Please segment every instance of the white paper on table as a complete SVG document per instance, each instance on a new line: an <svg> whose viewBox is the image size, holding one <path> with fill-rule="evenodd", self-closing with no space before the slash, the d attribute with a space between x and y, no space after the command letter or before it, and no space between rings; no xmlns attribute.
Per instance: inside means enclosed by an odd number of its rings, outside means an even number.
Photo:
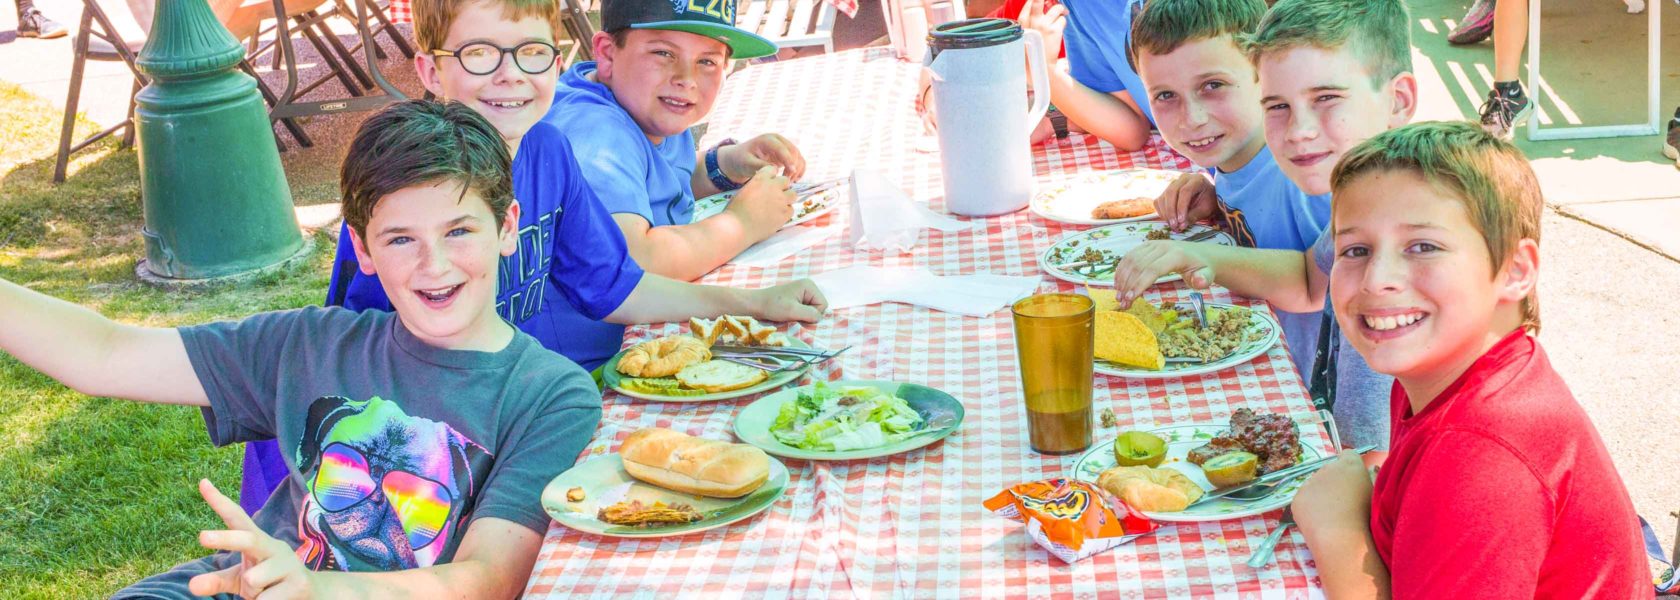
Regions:
<svg viewBox="0 0 1680 600"><path fill-rule="evenodd" d="M885 302L897 302L915 305L950 313L976 317L989 315L1036 290L1040 282L1039 278L980 274L953 276L939 276L923 269L858 266L823 273L811 277L827 299L830 310Z"/></svg>
<svg viewBox="0 0 1680 600"><path fill-rule="evenodd" d="M817 227L798 226L786 228L748 248L729 261L732 264L754 268L766 268L774 266L794 254L824 242L841 231L844 225L836 223L827 226Z"/></svg>
<svg viewBox="0 0 1680 600"><path fill-rule="evenodd" d="M912 200L894 181L874 171L861 169L853 172L850 188L851 197L850 216L851 229L849 242L863 249L876 249L906 252L915 246L923 230L930 228L948 232L956 232L974 229L976 225L937 213Z"/></svg>

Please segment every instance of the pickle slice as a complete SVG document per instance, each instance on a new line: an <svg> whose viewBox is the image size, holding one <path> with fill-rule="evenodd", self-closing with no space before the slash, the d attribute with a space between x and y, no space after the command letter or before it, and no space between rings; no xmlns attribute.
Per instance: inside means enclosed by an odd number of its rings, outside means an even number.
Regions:
<svg viewBox="0 0 1680 600"><path fill-rule="evenodd" d="M1257 478L1259 460L1257 456L1249 452L1237 451L1220 455L1207 461L1201 465L1205 475L1211 484L1217 487L1226 487L1246 483Z"/></svg>
<svg viewBox="0 0 1680 600"><path fill-rule="evenodd" d="M695 390L683 388L674 378L627 378L620 381L620 387L640 393L667 396L696 396L705 394L705 390Z"/></svg>
<svg viewBox="0 0 1680 600"><path fill-rule="evenodd" d="M1129 431L1121 434L1114 443L1113 448L1117 464L1121 466L1140 466L1157 467L1164 461L1167 447L1166 443L1162 438L1146 432L1136 431Z"/></svg>

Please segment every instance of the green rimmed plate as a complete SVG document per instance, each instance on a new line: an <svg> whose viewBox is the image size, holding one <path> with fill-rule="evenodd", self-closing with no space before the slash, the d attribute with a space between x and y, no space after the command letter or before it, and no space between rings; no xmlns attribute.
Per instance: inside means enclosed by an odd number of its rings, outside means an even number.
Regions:
<svg viewBox="0 0 1680 600"><path fill-rule="evenodd" d="M776 389L794 381L809 371L809 366L773 374L758 384L737 390L723 392L687 395L663 395L634 390L624 386L625 381L632 378L622 374L617 369L618 362L629 349L626 349L613 356L602 368L602 379L605 386L629 397L652 401L682 403L705 402L732 399ZM788 346L795 348L811 348L809 344L789 336Z"/></svg>
<svg viewBox="0 0 1680 600"><path fill-rule="evenodd" d="M1118 262L1124 255L1145 242L1149 234L1157 230L1167 230L1167 226L1163 221L1151 220L1124 223L1068 234L1041 253L1038 260L1041 269L1055 278L1073 283L1097 287L1112 287L1114 283L1113 264ZM1169 239L1182 240L1204 234L1203 242L1236 247L1236 241L1227 233L1202 225L1191 225L1181 232L1168 232ZM1097 266L1073 266L1085 261L1085 254L1093 249L1101 253L1102 260ZM1157 283L1174 281L1182 278L1178 273L1169 273L1157 278Z"/></svg>
<svg viewBox="0 0 1680 600"><path fill-rule="evenodd" d="M1152 520L1167 522L1191 522L1214 521L1252 516L1281 508L1288 505L1303 482L1304 477L1278 486L1273 493L1255 500L1240 500L1229 498L1219 498L1176 512L1143 512ZM1168 445L1165 461L1160 468L1171 468L1179 471L1205 490L1215 489L1207 480L1201 469L1187 460L1188 452L1228 430L1228 424L1193 424L1161 427L1147 431L1166 440ZM1102 472L1117 466L1113 450L1113 440L1093 445L1074 465L1073 478L1095 483ZM1303 443L1300 461L1309 461L1323 457L1322 453Z"/></svg>
<svg viewBox="0 0 1680 600"><path fill-rule="evenodd" d="M870 387L902 398L923 417L925 423L923 431L896 443L878 447L840 452L826 452L802 449L784 444L769 431L784 403L795 400L800 392L810 391L814 385L785 390L765 396L742 409L735 419L734 430L736 437L773 455L806 460L855 460L887 456L924 447L947 437L960 426L966 415L962 403L949 394L933 388L916 384L874 380L850 380L825 383L832 388Z"/></svg>
<svg viewBox="0 0 1680 600"><path fill-rule="evenodd" d="M743 498L729 499L709 498L666 489L634 479L623 469L621 457L617 453L598 457L576 465L556 477L544 488L541 498L543 509L558 523L583 532L612 537L639 538L669 537L704 531L741 521L766 510L785 493L789 477L786 466L771 457L769 478L763 486ZM649 527L634 527L609 524L595 518L599 509L624 500L639 500L643 502L687 503L705 516L695 523ZM566 492L575 487L583 489L586 498L576 503L566 501Z"/></svg>
<svg viewBox="0 0 1680 600"><path fill-rule="evenodd" d="M1095 359L1094 373L1126 378L1143 379L1156 379L1198 376L1219 371L1246 363L1263 354L1277 344L1281 337L1281 328L1278 322L1263 309L1251 309L1250 326L1261 334L1256 338L1245 342L1223 358L1205 363L1168 363L1162 370L1152 370ZM1205 303L1209 310L1227 310L1236 307L1230 304L1216 303Z"/></svg>

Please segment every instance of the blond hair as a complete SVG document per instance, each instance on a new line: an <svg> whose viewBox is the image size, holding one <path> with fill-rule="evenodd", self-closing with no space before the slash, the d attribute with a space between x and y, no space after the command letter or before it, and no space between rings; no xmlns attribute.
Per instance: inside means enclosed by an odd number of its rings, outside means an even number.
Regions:
<svg viewBox="0 0 1680 600"><path fill-rule="evenodd" d="M1392 170L1404 170L1416 173L1463 204L1471 222L1483 238L1490 257L1492 271L1496 273L1524 238L1540 242L1540 220L1543 207L1542 191L1527 159L1516 146L1487 133L1475 124L1457 121L1419 122L1379 134L1348 151L1331 172L1332 193L1338 193L1363 174ZM1536 333L1541 328L1537 288L1521 301L1520 308L1524 328Z"/></svg>
<svg viewBox="0 0 1680 600"><path fill-rule="evenodd" d="M441 49L447 39L450 28L462 9L471 3L482 2L492 5L500 5L503 18L511 21L534 17L546 20L551 25L551 36L557 35L562 29L561 14L557 0L414 0L412 5L415 37L417 44L425 51Z"/></svg>
<svg viewBox="0 0 1680 600"><path fill-rule="evenodd" d="M1365 67L1375 85L1379 86L1412 69L1408 10L1402 0L1279 0L1267 13L1253 33L1242 38L1242 45L1250 60L1257 64L1266 55L1302 47L1333 50L1348 46Z"/></svg>

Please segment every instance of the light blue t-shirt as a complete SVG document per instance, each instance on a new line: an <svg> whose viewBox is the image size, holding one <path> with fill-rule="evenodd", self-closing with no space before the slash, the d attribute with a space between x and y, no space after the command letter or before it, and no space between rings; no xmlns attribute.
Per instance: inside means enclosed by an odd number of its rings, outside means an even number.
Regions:
<svg viewBox="0 0 1680 600"><path fill-rule="evenodd" d="M1386 451L1389 447L1391 398L1394 377L1375 372L1343 336L1335 319L1333 309L1327 296L1324 313L1329 317L1323 358L1333 365L1334 389L1333 411L1344 445L1355 446L1374 444L1378 450ZM1317 241L1309 252L1317 267L1325 273L1330 273L1335 256L1333 233L1327 230Z"/></svg>
<svg viewBox="0 0 1680 600"><path fill-rule="evenodd" d="M1248 235L1238 237L1251 238L1257 248L1305 251L1321 236L1329 222L1329 195L1309 196L1282 172L1268 148L1263 147L1248 163L1234 172L1226 173L1213 169L1215 190L1231 218L1232 225L1246 228ZM1305 382L1310 377L1324 312L1295 313L1278 310L1277 314L1296 369Z"/></svg>
<svg viewBox="0 0 1680 600"><path fill-rule="evenodd" d="M687 225L692 221L694 198L691 181L696 164L696 141L690 131L664 138L657 146L651 142L606 86L590 79L596 70L595 62L578 62L562 74L556 88L553 106L542 120L558 128L569 141L587 183L610 214L626 213L640 215L653 226Z"/></svg>
<svg viewBox="0 0 1680 600"><path fill-rule="evenodd" d="M1064 33L1064 42L1070 75L1081 84L1103 93L1127 91L1153 128L1154 120L1148 101L1147 88L1126 57L1130 42L1132 17L1143 0L1061 0L1069 12Z"/></svg>

